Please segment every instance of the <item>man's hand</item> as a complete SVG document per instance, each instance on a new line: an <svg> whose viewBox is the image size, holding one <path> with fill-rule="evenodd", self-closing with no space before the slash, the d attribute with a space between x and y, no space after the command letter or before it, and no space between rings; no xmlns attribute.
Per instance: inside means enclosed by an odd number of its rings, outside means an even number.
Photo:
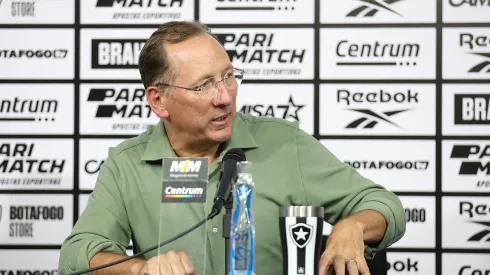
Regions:
<svg viewBox="0 0 490 275"><path fill-rule="evenodd" d="M138 275L198 275L190 259L187 254L183 251L170 251L170 252L156 256L150 259L143 265L139 271Z"/></svg>
<svg viewBox="0 0 490 275"><path fill-rule="evenodd" d="M336 275L356 275L360 274L365 275L370 275L369 269L364 257L364 246L363 227L354 219L347 218L340 221L334 226L332 231L328 238L326 248L320 259L319 275L333 275L332 271L335 270Z"/></svg>

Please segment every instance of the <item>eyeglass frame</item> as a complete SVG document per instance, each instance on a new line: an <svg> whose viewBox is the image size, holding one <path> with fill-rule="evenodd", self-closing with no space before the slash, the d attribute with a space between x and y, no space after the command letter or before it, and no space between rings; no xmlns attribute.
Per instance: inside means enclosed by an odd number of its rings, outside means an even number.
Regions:
<svg viewBox="0 0 490 275"><path fill-rule="evenodd" d="M151 86L156 86L163 85L165 86L179 88L196 92L201 92L203 91L196 88L191 88L174 85L169 84L165 83L156 83ZM237 68L233 68L233 71L237 71L240 72L243 81L244 70L242 69ZM213 87L217 87L218 86L220 82L224 82L225 78L222 78L222 79L215 82L213 86ZM240 82L241 84L241 81ZM226 85L225 86L226 88Z"/></svg>

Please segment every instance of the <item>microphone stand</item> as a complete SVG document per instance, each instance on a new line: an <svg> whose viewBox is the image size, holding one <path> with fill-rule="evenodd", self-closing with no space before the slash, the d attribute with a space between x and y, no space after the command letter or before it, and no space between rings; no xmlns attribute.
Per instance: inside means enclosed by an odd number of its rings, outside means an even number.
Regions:
<svg viewBox="0 0 490 275"><path fill-rule="evenodd" d="M226 203L224 205L225 210L226 208L225 216L224 214L222 218L223 220L223 224L222 226L223 230L222 234L225 240L225 275L229 275L229 266L230 258L229 260L230 250L230 243L231 221L232 215L233 201L233 197L231 193Z"/></svg>

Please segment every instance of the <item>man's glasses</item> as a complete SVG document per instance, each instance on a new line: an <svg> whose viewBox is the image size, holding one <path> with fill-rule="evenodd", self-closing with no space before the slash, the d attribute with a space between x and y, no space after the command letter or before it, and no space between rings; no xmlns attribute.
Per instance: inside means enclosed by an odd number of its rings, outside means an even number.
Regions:
<svg viewBox="0 0 490 275"><path fill-rule="evenodd" d="M173 85L168 84L164 83L158 83L154 84L155 86L162 85L166 86L179 88L192 91L200 95L204 96L212 94L213 88L217 89L220 82L223 82L226 88L232 90L237 89L239 84L241 83L243 79L244 71L240 69L234 68L226 73L223 79L217 81L213 81L213 79L208 79L195 88L191 88Z"/></svg>

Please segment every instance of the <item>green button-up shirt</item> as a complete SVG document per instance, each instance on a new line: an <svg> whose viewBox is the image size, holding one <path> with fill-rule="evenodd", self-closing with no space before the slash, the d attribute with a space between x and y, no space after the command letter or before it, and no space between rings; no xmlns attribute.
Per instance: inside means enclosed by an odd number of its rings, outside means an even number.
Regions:
<svg viewBox="0 0 490 275"><path fill-rule="evenodd" d="M377 251L391 245L402 237L405 231L405 217L401 202L393 193L359 174L356 170L338 160L328 149L312 136L298 128L298 124L275 118L250 116L237 113L233 127L233 133L216 161L210 165L206 203L161 203L162 185L162 158L176 156L169 142L162 122L148 128L145 132L110 149L106 160L101 167L96 184L85 209L70 234L62 245L59 264L60 275L89 268L89 260L100 250L124 254L131 238L137 251L141 251L176 235L197 223L210 211L219 175L219 165L224 154L230 148L241 148L253 165L253 178L255 185L255 196L252 203L256 225L255 270L257 275L282 275L282 254L278 219L280 207L286 205L324 206L325 212L325 221L333 225L340 219L360 210L371 209L379 211L386 219L388 226L383 239L375 246L365 245L365 258L372 258ZM223 210L220 215L209 221L205 226L176 241L161 248L160 253L172 250L185 250L198 268L204 266L207 274L224 274L224 240L221 231ZM147 259L157 255L158 249L143 255Z"/></svg>

